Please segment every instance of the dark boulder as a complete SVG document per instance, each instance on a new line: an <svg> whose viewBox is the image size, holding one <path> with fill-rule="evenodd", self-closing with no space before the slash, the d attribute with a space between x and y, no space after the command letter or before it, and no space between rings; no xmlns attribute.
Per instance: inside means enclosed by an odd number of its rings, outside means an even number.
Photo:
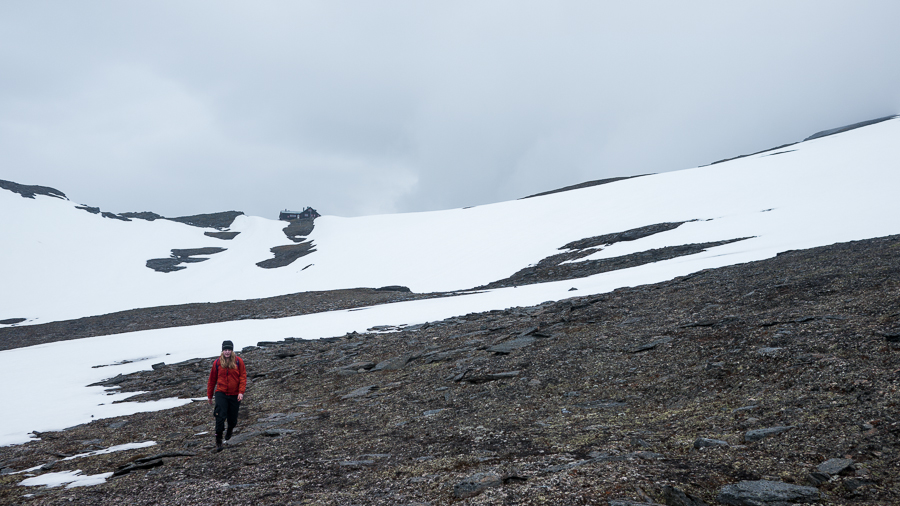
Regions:
<svg viewBox="0 0 900 506"><path fill-rule="evenodd" d="M727 485L721 489L717 497L718 502L735 506L743 506L786 505L796 503L813 502L819 500L819 491L813 487L794 485L781 482L759 480L757 481L742 481L736 484Z"/></svg>

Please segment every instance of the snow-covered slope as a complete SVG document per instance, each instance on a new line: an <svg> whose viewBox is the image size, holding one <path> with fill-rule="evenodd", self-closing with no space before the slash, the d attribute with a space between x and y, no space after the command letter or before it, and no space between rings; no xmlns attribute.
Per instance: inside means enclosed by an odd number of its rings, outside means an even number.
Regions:
<svg viewBox="0 0 900 506"><path fill-rule="evenodd" d="M663 246L705 242L751 236L755 238L709 250L694 264L697 269L771 257L778 252L900 232L900 201L894 194L900 184L900 118L870 126L715 165L625 180L610 184L544 196L465 209L352 218L320 217L311 236L318 250L284 268L262 269L254 264L272 256L268 248L291 243L281 231L285 222L240 215L230 229L242 232L231 242L204 236L202 229L164 220L122 222L75 209L75 203L42 195L30 200L8 191L0 191L0 280L0 319L23 317L33 324L133 308L193 302L255 298L311 290L403 284L418 292L466 289L501 279L554 253L570 241L662 222L701 220L641 240L615 244L592 257L610 257ZM158 273L144 266L147 259L167 257L172 248L227 247L226 251L178 272Z"/></svg>
<svg viewBox="0 0 900 506"><path fill-rule="evenodd" d="M772 257L779 252L900 233L900 200L894 195L900 184L900 120L894 120L707 167L636 178L595 187L467 209L346 219L328 216L318 219L311 237L319 249L287 267L265 270L254 264L271 256L268 248L288 243L278 221L239 216L231 228L242 233L231 242L205 237L202 229L165 221L123 223L74 209L74 203L50 197L25 198L0 190L0 283L0 318L29 317L35 323L154 305L250 298L309 290L399 284L421 291L465 289L500 279L551 255L570 241L659 223L694 220L675 229L633 241L616 243L586 258L613 257L666 246L753 237L695 254L577 279L486 291L472 294L278 319L239 321L145 331L52 343L0 352L0 370L29 386L5 391L6 414L0 435L0 445L27 442L31 430L56 430L95 419L177 406L190 400L168 399L152 403L110 403L129 394L109 395L100 387L84 387L105 378L149 368L156 361L171 363L214 354L223 338L233 340L237 349L261 341L293 337L316 338L364 330L375 325L415 324L478 311L530 305L670 279L703 269ZM181 271L160 274L145 267L146 259L167 257L170 248L225 247L229 249ZM54 370L54 376L34 372Z"/></svg>

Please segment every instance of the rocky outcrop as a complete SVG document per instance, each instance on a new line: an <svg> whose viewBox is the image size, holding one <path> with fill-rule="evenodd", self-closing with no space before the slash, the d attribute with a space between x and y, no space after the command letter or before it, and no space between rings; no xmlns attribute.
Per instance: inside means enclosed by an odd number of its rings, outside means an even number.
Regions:
<svg viewBox="0 0 900 506"><path fill-rule="evenodd" d="M210 255L226 251L226 248L212 247L201 247L203 248L181 249L171 249L172 253L170 258L147 260L146 266L158 272L169 273L187 268L181 265L185 263L195 263L208 260L208 258L197 258L198 255Z"/></svg>
<svg viewBox="0 0 900 506"><path fill-rule="evenodd" d="M299 219L290 221L288 225L282 230L287 237L287 238L297 243L305 241L305 238L310 235L314 227L314 219Z"/></svg>
<svg viewBox="0 0 900 506"><path fill-rule="evenodd" d="M131 221L129 218L109 212L102 212L99 207L93 207L84 205L80 205L75 207L76 209L83 210L92 214L98 214L105 218L114 219L121 221Z"/></svg>
<svg viewBox="0 0 900 506"><path fill-rule="evenodd" d="M856 123L840 127L830 129L818 132L804 139L804 141L807 141L836 134L871 125L897 118L897 114Z"/></svg>
<svg viewBox="0 0 900 506"><path fill-rule="evenodd" d="M204 235L215 238L223 240L231 240L241 233L239 232L212 232L206 231L208 232L204 232Z"/></svg>
<svg viewBox="0 0 900 506"><path fill-rule="evenodd" d="M589 181L556 189L527 196L520 199L524 199L543 196L563 192L607 184L623 180L625 180L637 177L641 177L648 174L643 174L634 176L616 177Z"/></svg>
<svg viewBox="0 0 900 506"><path fill-rule="evenodd" d="M178 222L193 226L205 228L210 228L225 229L231 226L236 217L245 214L239 211L227 211L217 213L201 214L171 218L164 218L169 220Z"/></svg>
<svg viewBox="0 0 900 506"><path fill-rule="evenodd" d="M274 254L273 258L255 263L259 267L269 269L283 267L289 265L298 259L311 253L316 251L312 240L298 244L278 246L269 249Z"/></svg>
<svg viewBox="0 0 900 506"><path fill-rule="evenodd" d="M570 243L560 248L568 251L545 258L535 265L524 268L507 278L474 288L475 290L507 287L581 278L605 272L624 269L684 256L696 254L711 248L747 239L741 238L705 243L680 245L653 249L631 254L615 257L592 260L577 260L602 250L601 245L607 245L622 241L629 241L673 229L683 223L664 223L627 231L584 239Z"/></svg>
<svg viewBox="0 0 900 506"><path fill-rule="evenodd" d="M120 213L119 216L126 218L131 218L152 221L163 219L177 222L192 226L203 228L217 228L221 232L205 232L204 234L208 236L228 240L233 239L240 232L222 232L221 230L229 228L236 217L245 214L242 212L236 211L202 214L171 218L170 219L153 212L145 211L143 212L130 212Z"/></svg>
<svg viewBox="0 0 900 506"><path fill-rule="evenodd" d="M120 216L127 218L141 219L147 221L154 221L158 219L165 219L164 217L152 212L147 211L143 212L128 212L120 213Z"/></svg>
<svg viewBox="0 0 900 506"><path fill-rule="evenodd" d="M723 487L717 496L717 500L722 503L735 506L788 506L799 503L808 503L817 501L820 496L819 491L813 487L803 486L774 481L759 480L755 481L744 481Z"/></svg>
<svg viewBox="0 0 900 506"><path fill-rule="evenodd" d="M68 200L64 193L54 188L50 187L34 185L24 185L10 181L4 180L0 180L0 188L16 193L25 198L29 198L34 199L36 195L43 195Z"/></svg>

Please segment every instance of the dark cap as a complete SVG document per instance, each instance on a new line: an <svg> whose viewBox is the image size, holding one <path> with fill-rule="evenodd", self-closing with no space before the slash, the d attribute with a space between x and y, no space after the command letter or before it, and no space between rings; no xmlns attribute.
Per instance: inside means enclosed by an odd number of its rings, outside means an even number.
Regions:
<svg viewBox="0 0 900 506"><path fill-rule="evenodd" d="M222 350L233 350L234 348L232 341L228 340L227 340L222 343Z"/></svg>

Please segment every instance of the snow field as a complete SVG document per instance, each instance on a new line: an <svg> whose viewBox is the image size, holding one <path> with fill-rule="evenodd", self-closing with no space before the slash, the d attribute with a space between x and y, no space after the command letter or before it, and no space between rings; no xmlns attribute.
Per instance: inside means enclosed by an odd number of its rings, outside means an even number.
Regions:
<svg viewBox="0 0 900 506"><path fill-rule="evenodd" d="M557 248L571 241L667 221L702 220L638 241L616 244L590 257L601 258L658 247L755 236L746 246L758 252L754 259L767 258L781 251L900 233L895 189L900 186L900 118L721 164L624 180L609 184L544 196L465 209L352 218L320 217L310 237L318 250L281 269L261 269L254 264L271 257L269 248L290 243L281 232L286 223L257 217L237 217L230 230L242 232L234 240L224 241L204 236L204 230L165 220L120 222L74 209L74 203L48 197L28 199L0 190L0 214L0 235L10 247L0 249L0 273L5 284L0 296L0 319L22 317L37 323L161 305L255 298L314 290L405 285L417 292L463 290L498 280L558 252ZM208 246L224 247L228 250L174 273L159 273L145 267L147 259L167 257L171 249Z"/></svg>

